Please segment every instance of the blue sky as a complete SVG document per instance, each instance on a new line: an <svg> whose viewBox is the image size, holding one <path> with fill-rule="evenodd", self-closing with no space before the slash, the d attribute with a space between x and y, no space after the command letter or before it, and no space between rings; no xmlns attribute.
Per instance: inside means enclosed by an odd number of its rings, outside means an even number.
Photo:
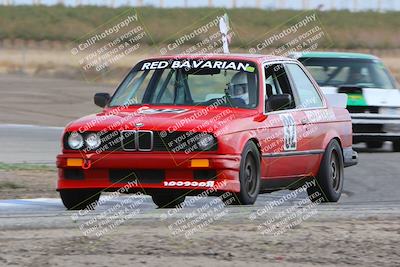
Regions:
<svg viewBox="0 0 400 267"><path fill-rule="evenodd" d="M312 9L324 3L325 8L329 8L334 7L338 9L352 9L355 2L359 10L360 9L377 9L379 0L305 0ZM263 8L275 8L279 6L289 8L301 9L304 0L259 0ZM161 1L165 7L183 7L186 0L142 0L145 5L150 5L159 6ZM380 0L382 9L387 10L400 10L400 0ZM237 7L256 7L257 0L236 0ZM207 6L209 0L198 1L200 0L187 0L188 6L192 7L201 6ZM232 7L232 0L212 0L214 6L228 7ZM90 0L79 0L86 4L102 4L100 5L110 4L113 0L102 0L98 1ZM116 6L123 5L129 2L133 5L137 3L137 0L114 0ZM31 4L33 0L14 0L14 3L19 4ZM57 3L57 0L41 0L43 4L53 4ZM76 0L65 0L64 2L68 5L75 5Z"/></svg>

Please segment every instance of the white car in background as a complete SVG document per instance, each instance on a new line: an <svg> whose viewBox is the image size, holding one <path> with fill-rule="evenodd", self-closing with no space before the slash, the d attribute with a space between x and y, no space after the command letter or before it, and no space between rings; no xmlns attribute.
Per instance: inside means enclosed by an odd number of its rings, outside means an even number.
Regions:
<svg viewBox="0 0 400 267"><path fill-rule="evenodd" d="M347 108L351 114L353 125L353 143L365 142L368 148L381 148L385 141L391 141L393 145L393 151L400 152L400 92L398 84L379 58L369 54L334 52L307 52L303 53L295 53L290 56L299 60L308 69L320 86L323 92L328 95L331 94L344 93L348 95Z"/></svg>

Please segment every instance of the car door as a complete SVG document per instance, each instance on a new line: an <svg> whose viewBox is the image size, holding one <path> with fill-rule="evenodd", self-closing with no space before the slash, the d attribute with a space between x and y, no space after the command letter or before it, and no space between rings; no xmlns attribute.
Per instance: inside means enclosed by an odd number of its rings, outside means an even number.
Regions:
<svg viewBox="0 0 400 267"><path fill-rule="evenodd" d="M316 174L318 163L323 152L322 145L327 122L331 121L332 111L327 109L323 102L323 98L318 91L315 84L312 81L301 66L295 62L287 63L285 65L293 90L297 96L298 108L302 110L301 114L299 114L300 123L298 126L298 134L297 139L299 144L298 149L301 153L299 155L304 163L304 172L307 174Z"/></svg>
<svg viewBox="0 0 400 267"><path fill-rule="evenodd" d="M306 165L305 158L300 155L304 146L299 138L299 131L302 127L302 120L305 116L303 111L298 106L298 97L292 87L291 82L284 64L279 63L266 65L265 70L265 98L267 99L273 95L282 94L290 94L294 101L294 105L284 110L267 112L267 118L263 127L265 130L261 136L262 162L262 177L267 178L279 178L303 176L306 170L305 165Z"/></svg>

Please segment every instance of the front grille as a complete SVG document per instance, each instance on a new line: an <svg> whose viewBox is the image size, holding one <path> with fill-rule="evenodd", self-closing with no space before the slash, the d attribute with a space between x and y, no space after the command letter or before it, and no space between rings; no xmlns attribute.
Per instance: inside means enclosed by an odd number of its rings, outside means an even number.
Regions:
<svg viewBox="0 0 400 267"><path fill-rule="evenodd" d="M367 124L353 124L353 133L383 133L383 125Z"/></svg>
<svg viewBox="0 0 400 267"><path fill-rule="evenodd" d="M179 152L188 152L203 151L198 147L197 142L205 133L183 132L174 132L170 133L160 132L154 132L154 144L153 151L168 151L172 153ZM217 143L215 142L214 146L209 149L211 151L217 150Z"/></svg>
<svg viewBox="0 0 400 267"><path fill-rule="evenodd" d="M164 131L136 130L101 132L100 137L102 141L100 147L94 150L95 152L114 151L168 151L172 153L179 152L191 153L190 152L202 151L197 144L198 140L206 133L182 132L175 132L169 133ZM68 137L70 133L64 134L64 147L68 150ZM217 142L215 142L213 146L207 150L212 151L217 150ZM81 150L93 151L84 146ZM92 132L83 133L84 139L86 135Z"/></svg>
<svg viewBox="0 0 400 267"><path fill-rule="evenodd" d="M111 182L116 183L126 183L130 182L142 184L157 184L162 183L165 179L165 170L147 170L119 169L110 169L109 172L109 178Z"/></svg>
<svg viewBox="0 0 400 267"><path fill-rule="evenodd" d="M121 134L121 141L123 150L129 151L133 151L137 150L136 137L136 131L122 131Z"/></svg>
<svg viewBox="0 0 400 267"><path fill-rule="evenodd" d="M143 131L122 131L121 133L122 139L121 137L123 151L124 150L129 151L151 151L153 148L153 133L154 132L145 130Z"/></svg>
<svg viewBox="0 0 400 267"><path fill-rule="evenodd" d="M139 151L151 151L153 147L153 132L151 131L139 131L137 134L137 142L138 140L137 146Z"/></svg>
<svg viewBox="0 0 400 267"><path fill-rule="evenodd" d="M379 113L379 107L367 106L347 106L347 110L351 113L370 113L375 114Z"/></svg>
<svg viewBox="0 0 400 267"><path fill-rule="evenodd" d="M175 152L184 151L184 147L187 147L182 143L186 138L185 132L179 132L167 133L155 132L154 135L154 150L161 151L168 151Z"/></svg>

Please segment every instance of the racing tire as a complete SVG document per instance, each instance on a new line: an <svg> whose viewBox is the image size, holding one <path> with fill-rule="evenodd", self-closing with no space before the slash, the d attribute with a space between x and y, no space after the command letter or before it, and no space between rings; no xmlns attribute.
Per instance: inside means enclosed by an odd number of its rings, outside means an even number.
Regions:
<svg viewBox="0 0 400 267"><path fill-rule="evenodd" d="M154 204L158 206L158 208L174 208L182 204L185 200L185 195L181 195L176 193L166 192L159 192L151 195Z"/></svg>
<svg viewBox="0 0 400 267"><path fill-rule="evenodd" d="M392 148L393 152L400 152L400 141L394 141L392 145Z"/></svg>
<svg viewBox="0 0 400 267"><path fill-rule="evenodd" d="M368 149L378 149L383 147L384 142L380 141L370 141L366 143Z"/></svg>
<svg viewBox="0 0 400 267"><path fill-rule="evenodd" d="M332 140L329 144L323 156L318 174L316 178L316 182L315 186L307 188L307 192L309 197L311 201L316 202L337 202L340 198L343 189L344 169L343 155L341 147L337 140Z"/></svg>
<svg viewBox="0 0 400 267"><path fill-rule="evenodd" d="M97 190L77 189L73 189L75 190L63 190L59 191L61 199L65 207L69 210L82 210L86 209L93 210L96 206L101 194L101 191Z"/></svg>
<svg viewBox="0 0 400 267"><path fill-rule="evenodd" d="M233 193L233 199L226 205L250 205L254 204L256 200L260 190L260 154L254 142L248 142L245 146L241 155L240 169L239 172L240 188L240 192Z"/></svg>

